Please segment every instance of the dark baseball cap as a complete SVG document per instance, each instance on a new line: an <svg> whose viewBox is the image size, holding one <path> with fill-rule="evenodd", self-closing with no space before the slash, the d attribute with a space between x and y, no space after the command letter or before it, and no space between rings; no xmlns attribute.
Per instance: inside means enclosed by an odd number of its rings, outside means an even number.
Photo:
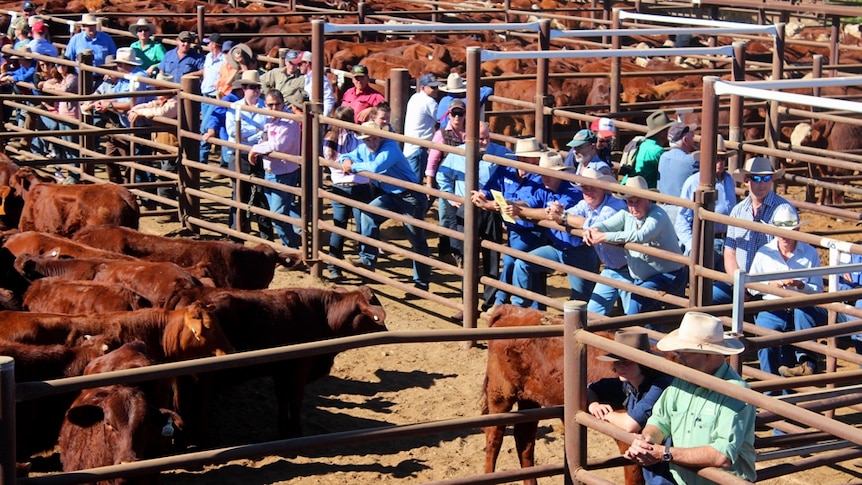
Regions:
<svg viewBox="0 0 862 485"><path fill-rule="evenodd" d="M368 76L368 70L366 66L360 65L356 65L352 67L352 72L354 76Z"/></svg>
<svg viewBox="0 0 862 485"><path fill-rule="evenodd" d="M210 34L206 42L210 44L221 45L223 45L224 39L219 32L215 32L211 34Z"/></svg>
<svg viewBox="0 0 862 485"><path fill-rule="evenodd" d="M671 142L677 142L683 138L687 134L695 129L697 125L687 125L683 123L675 123L669 128L668 133L668 140Z"/></svg>
<svg viewBox="0 0 862 485"><path fill-rule="evenodd" d="M36 7L32 2L26 1L28 2L24 2L22 6L22 10L26 12L30 12L35 11Z"/></svg>
<svg viewBox="0 0 862 485"><path fill-rule="evenodd" d="M196 34L192 32L188 31L183 31L178 34L177 38L179 41L188 42L194 41L196 37Z"/></svg>
<svg viewBox="0 0 862 485"><path fill-rule="evenodd" d="M438 79L434 75L429 73L424 75L419 78L418 83L421 86L435 87L439 87L443 83Z"/></svg>

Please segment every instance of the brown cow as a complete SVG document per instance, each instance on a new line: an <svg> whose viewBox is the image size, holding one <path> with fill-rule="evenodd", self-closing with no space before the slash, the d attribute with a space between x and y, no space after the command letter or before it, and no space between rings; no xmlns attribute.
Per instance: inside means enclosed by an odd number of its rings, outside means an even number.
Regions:
<svg viewBox="0 0 862 485"><path fill-rule="evenodd" d="M265 243L250 247L235 243L222 241L204 241L165 237L145 234L123 227L106 225L85 228L74 235L74 240L91 246L132 256L148 261L160 261L171 262L183 267L191 267L197 265L206 269L207 276L212 279L215 286L225 288L262 289L267 287L272 280L276 265L291 268L298 266L301 262L301 256L297 251L279 252Z"/></svg>
<svg viewBox="0 0 862 485"><path fill-rule="evenodd" d="M862 126L823 120L818 120L813 123L800 123L789 133L789 129L782 130L784 134L790 138L791 146L803 146L828 150L842 153L859 154L862 150ZM808 163L809 177L819 180L836 183L842 183L834 177L852 174L850 170L841 168ZM822 189L816 203L822 205L838 205L844 203L844 191L829 189ZM814 187L809 185L806 190L806 201L813 201Z"/></svg>
<svg viewBox="0 0 862 485"><path fill-rule="evenodd" d="M153 407L153 384L146 383L139 385L116 384L82 391L67 412L59 434L60 458L65 472L125 463L158 456L164 449L163 426L182 427L182 420L175 412ZM147 347L143 342L133 341L93 361L85 368L85 375L144 367L153 363L147 355ZM127 483L122 478L104 483Z"/></svg>
<svg viewBox="0 0 862 485"><path fill-rule="evenodd" d="M146 299L155 307L163 307L177 291L201 285L201 281L192 274L203 275L199 267L184 269L170 262L129 261L109 259L59 259L24 254L15 259L14 267L26 278L32 280L44 277L57 277L67 280L88 280L119 285L134 291Z"/></svg>
<svg viewBox="0 0 862 485"><path fill-rule="evenodd" d="M23 297L23 309L33 312L47 313L86 314L136 310L151 307L150 301L133 291L120 285L95 281L70 281L55 277L46 277L35 280Z"/></svg>
<svg viewBox="0 0 862 485"><path fill-rule="evenodd" d="M235 348L241 351L260 349L387 330L384 323L385 312L371 289L364 286L354 291L328 290L308 288L289 288L273 290L234 290L202 287L184 291L177 295L176 309L191 304L204 304L213 306L213 315L222 323L222 327ZM306 383L328 375L337 353L267 364L254 371L247 368L242 369L240 379L246 379L262 374L273 376L279 407L279 430L283 436L301 436L300 414ZM198 417L206 413L195 413Z"/></svg>
<svg viewBox="0 0 862 485"><path fill-rule="evenodd" d="M54 234L32 231L26 231L6 237L3 247L12 253L16 257L24 254L39 255L47 255L52 257L95 258L130 260L135 260L134 257L115 252L97 248Z"/></svg>
<svg viewBox="0 0 862 485"><path fill-rule="evenodd" d="M508 412L517 404L519 410L558 405L563 405L564 380L563 371L563 337L549 338L517 339L495 339L488 342L488 363L482 392L481 409L482 414L488 414ZM489 323L491 328L530 326L546 324L562 324L562 316L552 316L537 310L501 304L492 314ZM534 453L538 422L514 424L514 436L521 468L534 467ZM485 427L486 445L486 473L493 473L501 447L506 425ZM615 376L611 364L594 359L601 352L591 346L588 350L587 382ZM626 485L644 483L640 467L632 465L625 467ZM523 480L526 485L536 485L536 479ZM629 447L618 442L621 452Z"/></svg>
<svg viewBox="0 0 862 485"><path fill-rule="evenodd" d="M32 168L24 167L12 176L11 186L24 201L19 228L23 231L42 231L66 236L70 236L83 227L104 224L114 224L138 229L140 213L135 196L125 187L110 184L96 185L61 185L44 182L38 178Z"/></svg>

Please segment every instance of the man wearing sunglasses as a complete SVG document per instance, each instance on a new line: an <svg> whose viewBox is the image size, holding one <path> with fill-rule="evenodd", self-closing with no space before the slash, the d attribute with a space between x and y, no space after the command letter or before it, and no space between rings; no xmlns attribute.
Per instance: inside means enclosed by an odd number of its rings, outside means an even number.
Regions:
<svg viewBox="0 0 862 485"><path fill-rule="evenodd" d="M203 75L204 57L193 47L196 40L196 34L189 31L181 31L177 37L177 47L167 52L157 68L158 72L169 74L177 81L174 82L180 82L182 76L189 74ZM147 72L151 73L152 69Z"/></svg>
<svg viewBox="0 0 862 485"><path fill-rule="evenodd" d="M784 169L774 170L769 159L764 157L754 157L746 160L743 167L733 172L733 178L744 185L750 195L738 203L730 212L730 217L748 221L772 223L774 215L779 208L785 207L796 213L795 208L785 199L777 195L773 189L773 181L783 175ZM773 239L771 235L734 226L728 226L724 247L723 260L726 274L731 275L738 269L749 271L755 255L760 248ZM732 289L729 283L715 282L713 286L713 304L729 303L732 301Z"/></svg>

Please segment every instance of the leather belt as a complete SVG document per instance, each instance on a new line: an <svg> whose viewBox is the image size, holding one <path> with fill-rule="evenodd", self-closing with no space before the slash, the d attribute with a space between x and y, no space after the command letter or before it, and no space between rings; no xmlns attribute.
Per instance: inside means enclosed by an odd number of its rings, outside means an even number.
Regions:
<svg viewBox="0 0 862 485"><path fill-rule="evenodd" d="M350 182L346 182L344 183L336 183L332 184L335 186L342 187L352 187L362 185L368 185L363 183Z"/></svg>

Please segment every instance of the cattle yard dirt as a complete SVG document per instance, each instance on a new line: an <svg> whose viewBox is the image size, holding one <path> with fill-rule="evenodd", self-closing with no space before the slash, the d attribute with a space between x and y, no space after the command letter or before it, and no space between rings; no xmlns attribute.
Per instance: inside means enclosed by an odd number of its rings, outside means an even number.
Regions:
<svg viewBox="0 0 862 485"><path fill-rule="evenodd" d="M456 342L388 345L345 351L336 358L331 376L308 386L303 413L304 433L313 435L474 416L480 414L479 400L486 362L485 343L466 349ZM484 436L481 428L393 441L315 450L296 456L270 456L162 474L164 484L274 483L315 484L373 483L380 484L424 483L483 473L484 467ZM275 401L269 379L261 379L217 395L213 403L214 447L225 447L278 439ZM405 301L403 292L380 284L371 284L387 311L387 328L406 331L458 328L448 317L455 310L426 300ZM830 467L825 467L759 483L780 484L837 484L862 482L862 460L852 460ZM563 463L564 436L560 420L540 422L535 462L540 465ZM277 272L271 287L335 287L332 283L301 272ZM616 444L605 436L590 430L588 450L590 460L618 456ZM498 470L518 468L513 437L509 428L498 463ZM178 224L155 224L152 218L142 220L142 231L157 234L182 234ZM836 231L853 226L815 217L804 230L808 231ZM457 281L443 279L432 285L433 292L459 299ZM409 282L409 266L396 260L389 264L383 259L385 269L402 273L405 282ZM597 473L613 483L623 483L622 470L604 470ZM388 222L382 233L396 240L402 231ZM549 286L567 288L563 275L555 275ZM563 484L562 476L539 479L540 484ZM355 278L342 285L351 288L362 282ZM758 435L767 436L772 432L761 430ZM787 463L799 459L795 457L784 459Z"/></svg>

